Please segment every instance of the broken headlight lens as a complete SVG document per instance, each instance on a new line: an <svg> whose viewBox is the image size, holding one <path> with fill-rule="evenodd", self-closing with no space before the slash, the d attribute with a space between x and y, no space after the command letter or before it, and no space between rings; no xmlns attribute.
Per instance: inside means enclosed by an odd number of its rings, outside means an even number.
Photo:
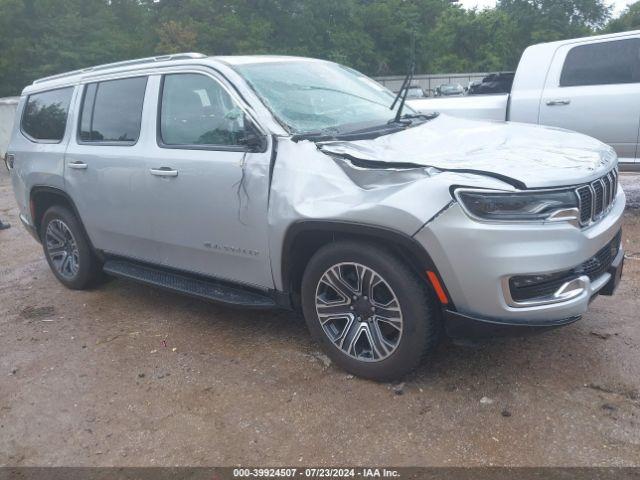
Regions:
<svg viewBox="0 0 640 480"><path fill-rule="evenodd" d="M466 191L456 191L456 197L465 210L472 216L485 220L496 221L539 221L548 219L552 215L560 211L578 208L578 198L574 190L558 191L526 192L509 193Z"/></svg>

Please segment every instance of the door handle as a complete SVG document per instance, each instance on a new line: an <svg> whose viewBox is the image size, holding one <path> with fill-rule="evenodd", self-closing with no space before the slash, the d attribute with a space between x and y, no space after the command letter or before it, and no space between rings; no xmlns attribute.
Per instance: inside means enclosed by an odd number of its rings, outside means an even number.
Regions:
<svg viewBox="0 0 640 480"><path fill-rule="evenodd" d="M158 168L153 168L149 170L152 175L164 177L177 177L178 175L178 171L169 167L162 167Z"/></svg>
<svg viewBox="0 0 640 480"><path fill-rule="evenodd" d="M79 161L76 161L68 163L68 167L72 169L87 169L88 165L86 163Z"/></svg>
<svg viewBox="0 0 640 480"><path fill-rule="evenodd" d="M565 106L570 104L572 102L568 99L556 99L552 100L548 100L546 103L547 106Z"/></svg>

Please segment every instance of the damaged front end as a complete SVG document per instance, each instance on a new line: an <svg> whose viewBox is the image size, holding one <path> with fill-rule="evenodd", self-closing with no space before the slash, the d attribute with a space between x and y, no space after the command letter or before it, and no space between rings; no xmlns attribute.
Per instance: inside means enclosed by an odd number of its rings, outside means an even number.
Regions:
<svg viewBox="0 0 640 480"><path fill-rule="evenodd" d="M553 128L511 123L484 122L460 119L441 115L432 121L388 135L383 135L376 138L351 141L329 141L321 143L319 147L323 152L349 159L363 166L369 165L373 162L399 168L415 166L432 167L442 171L476 174L495 178L519 189L536 188L547 188L584 183L598 178L615 166L617 162L616 154L609 146L584 135Z"/></svg>
<svg viewBox="0 0 640 480"><path fill-rule="evenodd" d="M335 144L305 140L294 141L286 136L278 139L278 157L273 166L269 211L269 229L275 245L284 244L292 226L307 222L328 222L374 228L396 233L410 239L455 203L451 190L451 185L466 185L481 188L514 190L514 186L509 183L473 172L458 172L406 162L389 162L364 159L334 151ZM277 288L285 288L285 281L278 269L274 269L274 282ZM272 265L282 264L285 252L272 250Z"/></svg>
<svg viewBox="0 0 640 480"><path fill-rule="evenodd" d="M272 234L285 243L288 226L310 221L327 221L387 230L401 234L423 250L430 266L445 295L441 300L450 336L508 333L543 330L573 322L585 312L591 297L605 287L611 275L606 272L592 281L582 283L582 290L555 302L509 306L509 293L502 290L512 276L536 276L559 270L572 270L590 258L619 232L624 199L624 192L609 190L609 208L587 236L582 232L575 189L578 185L604 177L611 179L617 160L609 147L581 135L536 127L455 120L443 116L432 122L371 139L355 140L331 139L317 142L301 139L281 138L273 177L271 219ZM486 205L474 205L476 214L487 214L487 219L470 213L469 205L462 205L456 192L471 191L464 199L473 203L478 197L494 195Z"/></svg>

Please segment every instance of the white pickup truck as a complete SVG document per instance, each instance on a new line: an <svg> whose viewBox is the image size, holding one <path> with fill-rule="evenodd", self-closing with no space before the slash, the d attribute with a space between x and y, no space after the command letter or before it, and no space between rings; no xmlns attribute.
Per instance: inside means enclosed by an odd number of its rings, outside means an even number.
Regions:
<svg viewBox="0 0 640 480"><path fill-rule="evenodd" d="M406 102L413 108L421 112L438 112L455 116L488 120L521 122L560 127L590 135L612 146L616 150L622 167L640 167L640 151L638 147L640 127L640 30L621 33L560 41L535 45L526 49L518 65L511 92L507 94L471 95L460 97L445 97L413 100Z"/></svg>

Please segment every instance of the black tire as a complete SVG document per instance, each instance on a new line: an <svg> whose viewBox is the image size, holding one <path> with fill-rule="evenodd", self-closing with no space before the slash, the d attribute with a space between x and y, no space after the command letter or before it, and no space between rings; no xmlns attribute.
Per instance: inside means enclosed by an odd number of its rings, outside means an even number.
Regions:
<svg viewBox="0 0 640 480"><path fill-rule="evenodd" d="M399 379L416 368L425 356L434 350L437 345L442 327L441 309L437 300L425 280L421 279L399 258L385 248L370 243L351 241L340 241L323 246L311 259L304 272L301 291L303 313L310 332L333 362L345 370L358 376L379 381L390 381ZM344 264L341 269L351 269L355 272L364 270L349 264L357 264L365 267L382 278L396 300L392 304L399 304L402 330L391 353L377 360L370 358L361 361L357 351L345 352L335 342L337 337L353 339L359 335L336 335L333 340L321 325L316 304L316 292L324 291L320 296L332 295L333 290L320 280L330 269L339 264ZM355 325L357 318L365 319L367 304L361 305L362 297L357 297L348 308L355 312L363 312L363 317L353 315L350 325ZM375 316L358 323L373 328L373 323L380 325ZM372 355L373 349L361 348L365 355ZM331 326L332 331L339 332L340 328ZM344 318L336 323L351 321ZM339 295L345 298L346 291ZM335 300L342 305L344 300Z"/></svg>
<svg viewBox="0 0 640 480"><path fill-rule="evenodd" d="M102 277L102 267L101 263L92 250L83 228L75 215L69 210L62 206L56 205L49 208L45 213L43 217L40 231L42 244L47 261L53 273L62 284L71 289L78 290L83 290L97 283ZM74 251L74 264L78 268L71 269L67 267L62 272L59 266L60 262L58 257L54 260L55 255L49 247L56 238L48 234L50 226L59 233L61 223L67 228L71 235L71 239L75 243L75 247L64 247L69 251ZM71 243L67 234L66 239Z"/></svg>

